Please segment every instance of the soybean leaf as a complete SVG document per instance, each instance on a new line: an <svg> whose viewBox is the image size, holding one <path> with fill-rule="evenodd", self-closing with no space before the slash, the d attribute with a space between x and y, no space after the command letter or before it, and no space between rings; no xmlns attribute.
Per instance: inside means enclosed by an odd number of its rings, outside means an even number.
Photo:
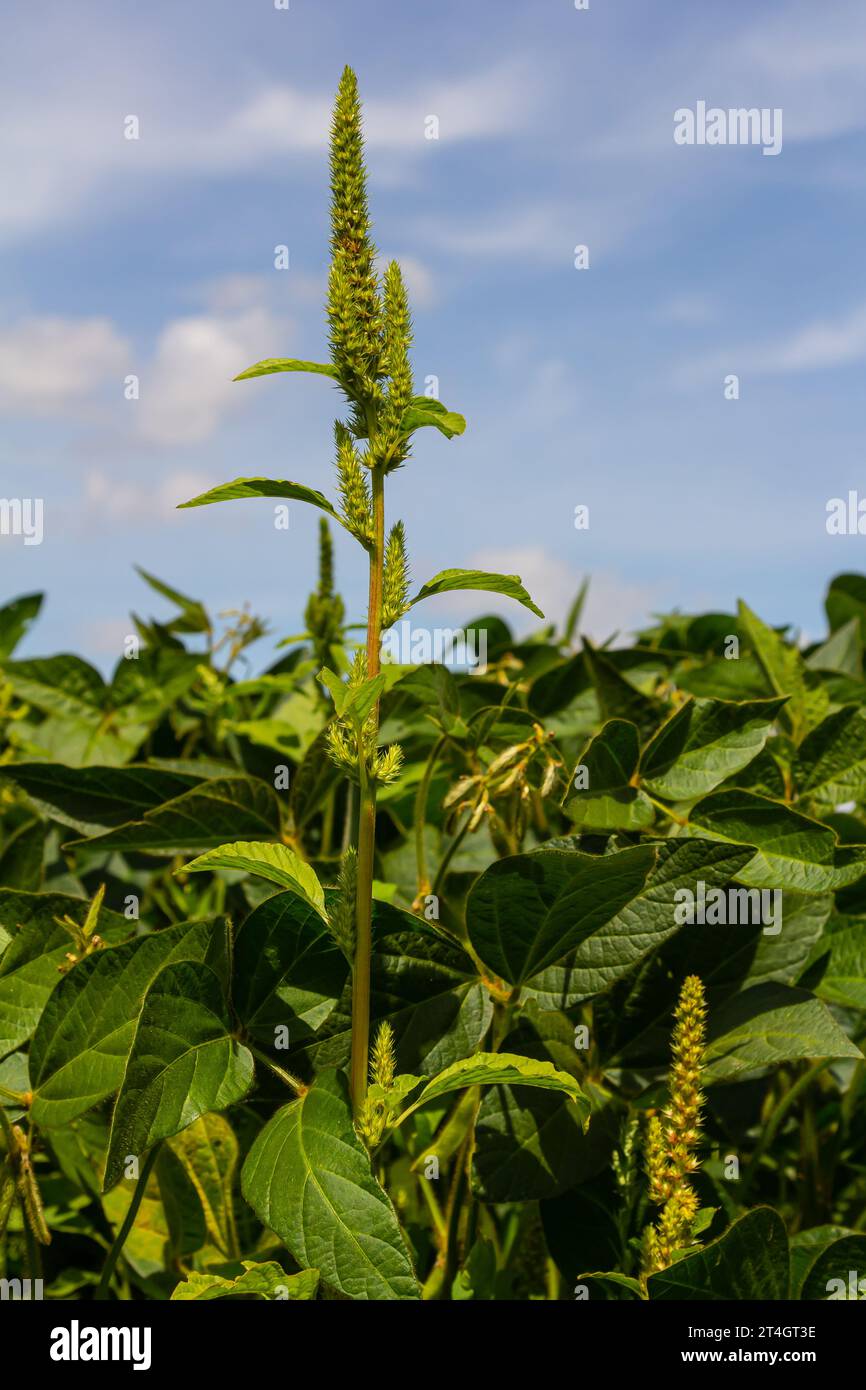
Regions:
<svg viewBox="0 0 866 1390"><path fill-rule="evenodd" d="M801 1299L803 1283L811 1267L822 1253L842 1238L857 1234L852 1230L843 1226L823 1225L798 1232L790 1240L791 1278L791 1298Z"/></svg>
<svg viewBox="0 0 866 1390"><path fill-rule="evenodd" d="M748 849L673 838L655 845L656 861L639 891L607 922L589 935L562 963L546 970L529 980L524 988L546 1008L568 1008L611 987L658 947L681 931L685 919L677 910L682 901L683 889L694 895L699 880L709 888L727 885L751 856Z"/></svg>
<svg viewBox="0 0 866 1390"><path fill-rule="evenodd" d="M411 1260L391 1202L371 1172L369 1156L355 1133L344 1077L333 1069L320 1074L305 1095L277 1112L257 1137L242 1169L242 1192L262 1222L279 1236L301 1267L318 1269L324 1281L351 1299L417 1299L420 1293Z"/></svg>
<svg viewBox="0 0 866 1390"><path fill-rule="evenodd" d="M119 1089L144 999L157 973L166 965L179 960L204 961L222 975L227 972L228 942L226 918L197 922L186 922L97 951L79 962L60 981L44 1008L31 1045L31 1071L34 1088L32 1114L35 1123L46 1128L65 1124Z"/></svg>
<svg viewBox="0 0 866 1390"><path fill-rule="evenodd" d="M846 674L856 678L862 676L862 646L859 617L851 618L835 631L826 641L810 652L806 664L810 670L827 671Z"/></svg>
<svg viewBox="0 0 866 1390"><path fill-rule="evenodd" d="M280 807L275 792L265 783L251 777L214 778L191 788L171 800L144 813L141 819L132 821L97 836L70 841L64 848L100 851L112 850L157 852L168 855L219 847L233 835L253 836L278 835L280 826Z"/></svg>
<svg viewBox="0 0 866 1390"><path fill-rule="evenodd" d="M238 1242L235 1226L233 1189L239 1155L238 1141L229 1122L224 1115L211 1112L203 1115L168 1141L170 1150L183 1169L198 1198L207 1234L212 1244L229 1258L236 1254Z"/></svg>
<svg viewBox="0 0 866 1390"><path fill-rule="evenodd" d="M103 1188L108 1191L121 1178L128 1156L143 1157L156 1142L174 1135L212 1109L218 1111L243 1099L252 1084L254 1072L252 1053L232 1037L232 1019L222 982L212 969L200 962L182 961L166 965L155 978L144 999L114 1111Z"/></svg>
<svg viewBox="0 0 866 1390"><path fill-rule="evenodd" d="M284 358L273 358L260 361L237 375L233 380L237 381L272 374L286 372L304 372L325 375L339 381L339 374L337 369L332 363L322 364L304 360Z"/></svg>
<svg viewBox="0 0 866 1390"><path fill-rule="evenodd" d="M819 807L831 809L840 803L862 800L866 791L866 711L854 705L846 705L828 716L806 736L799 748L794 777L801 795L810 799Z"/></svg>
<svg viewBox="0 0 866 1390"><path fill-rule="evenodd" d="M655 815L652 804L645 793L632 784L639 760L639 735L635 724L616 719L607 722L581 753L563 803L563 810L572 823L586 831L625 830L643 830L652 825Z"/></svg>
<svg viewBox="0 0 866 1390"><path fill-rule="evenodd" d="M131 812L140 815L180 795L204 779L204 774L180 773L145 764L130 764L124 767L91 766L78 768L51 762L25 762L11 764L0 769L0 774L13 780L36 805L54 819L82 831L120 825L128 821Z"/></svg>
<svg viewBox="0 0 866 1390"><path fill-rule="evenodd" d="M544 616L540 609L535 605L518 576L506 575L477 570L449 569L441 572L423 586L410 602L409 607L432 595L453 591L478 590L503 594L516 600L540 618Z"/></svg>
<svg viewBox="0 0 866 1390"><path fill-rule="evenodd" d="M325 917L323 889L313 868L285 845L279 843L241 841L221 845L182 866L176 873L204 872L221 869L238 870L253 874L296 892Z"/></svg>
<svg viewBox="0 0 866 1390"><path fill-rule="evenodd" d="M692 801L709 793L722 782L744 769L763 749L774 722L784 704L783 698L768 700L735 702L722 700L688 700L654 736L644 751L641 761L641 780L654 794L675 801Z"/></svg>
<svg viewBox="0 0 866 1390"><path fill-rule="evenodd" d="M347 984L347 964L341 951L337 948L320 911L293 891L277 893L260 904L245 920L235 942L233 999L237 1013L251 1039L261 1047L273 1047L277 1029L284 1029L293 1048L312 1036L333 1012Z"/></svg>
<svg viewBox="0 0 866 1390"><path fill-rule="evenodd" d="M539 1210L547 1246L551 1257L566 1280L571 1281L579 1269L610 1269L620 1264L623 1256L623 1241L619 1217L621 1198L610 1174L605 1173L594 1180L560 1196L540 1202Z"/></svg>
<svg viewBox="0 0 866 1390"><path fill-rule="evenodd" d="M373 1027L386 1019L394 1029L399 1071L431 1075L477 1050L489 1028L493 1008L490 992L478 979L476 967L460 947L425 928L418 918L381 901L373 902L373 953L371 975L371 1018ZM301 1035L301 1058L317 1068L348 1065L351 1037L351 977L344 957L334 944L334 969L340 968L344 984L335 1005L310 1039ZM317 946L308 956L300 955L286 979L289 989L286 999L293 1005L310 981L314 999L322 986L323 959Z"/></svg>
<svg viewBox="0 0 866 1390"><path fill-rule="evenodd" d="M25 635L40 612L44 597L43 593L32 593L15 599L0 608L0 661L8 658Z"/></svg>
<svg viewBox="0 0 866 1390"><path fill-rule="evenodd" d="M472 1166L473 1189L487 1202L527 1201L553 1197L583 1183L609 1167L612 1152L620 1132L624 1109L603 1086L585 1081L583 1088L591 1107L591 1120L586 1130L586 1114L569 1101L568 1097L554 1092L507 1086L492 1087L484 1093L477 1115ZM571 1038L573 1058L573 1030L567 1019L563 1020Z"/></svg>
<svg viewBox="0 0 866 1390"><path fill-rule="evenodd" d="M838 846L836 835L831 829L793 809L763 796L737 789L712 793L696 804L689 813L689 834L755 847L755 855L737 875L742 883L755 888L776 888L823 894L854 882L866 873L866 845Z"/></svg>
<svg viewBox="0 0 866 1390"><path fill-rule="evenodd" d="M800 1298L804 1301L833 1300L862 1300L866 1294L866 1235L852 1232L834 1241L819 1254L809 1269L803 1281Z"/></svg>
<svg viewBox="0 0 866 1390"><path fill-rule="evenodd" d="M595 649L588 639L584 638L584 655L585 666L595 688L602 715L605 719L622 718L633 722L637 727L642 738L646 738L657 727L664 712L664 707L659 700L643 692L618 670L606 654Z"/></svg>
<svg viewBox="0 0 866 1390"><path fill-rule="evenodd" d="M789 1255L787 1233L781 1217L769 1207L758 1207L738 1219L716 1240L649 1278L647 1286L650 1300L737 1300L774 1301L787 1299L789 1295Z"/></svg>
<svg viewBox="0 0 866 1390"><path fill-rule="evenodd" d="M707 1083L735 1080L745 1074L780 1063L807 1058L863 1058L860 1050L844 1033L825 1004L807 991L771 982L753 987L727 1001L712 1015L705 1057Z"/></svg>
<svg viewBox="0 0 866 1390"><path fill-rule="evenodd" d="M819 982L815 986L815 992L827 1002L843 1007L866 1011L866 922L861 918L847 919L840 917L833 922L826 938L826 957L825 966Z"/></svg>
<svg viewBox="0 0 866 1390"><path fill-rule="evenodd" d="M556 963L620 912L641 890L657 857L654 848L644 845L597 858L574 851L543 850L495 861L473 884L467 903L467 929L472 945L484 963L511 984L520 985Z"/></svg>
<svg viewBox="0 0 866 1390"><path fill-rule="evenodd" d="M243 1273L229 1279L213 1272L188 1271L185 1279L176 1286L171 1295L171 1301L203 1301L236 1297L295 1301L314 1299L318 1288L319 1270L310 1269L288 1276L282 1267L273 1261L259 1263L245 1260L241 1262Z"/></svg>
<svg viewBox="0 0 866 1390"><path fill-rule="evenodd" d="M663 1066L669 1055L670 1024L682 980L690 974L699 974L707 990L711 1017L728 997L759 984L774 982L784 985L796 984L824 927L832 906L832 896L799 895L785 891L773 908L771 926L761 926L763 904L754 901L759 890L728 887L725 894L728 922L689 925L669 937L635 977L609 1000L609 1013L603 1021L599 1010L599 1028L611 1032L605 1048L617 1062L626 1061L631 1066ZM742 903L743 895L750 895L751 903Z"/></svg>
<svg viewBox="0 0 866 1390"><path fill-rule="evenodd" d="M853 619L859 624L861 645L866 641L866 578L859 574L842 574L835 577L830 584L825 602L825 608L832 633L836 631Z"/></svg>
<svg viewBox="0 0 866 1390"><path fill-rule="evenodd" d="M67 915L82 926L89 907L88 901L64 894L19 892L3 888L0 892L0 924L9 933L11 940L0 961L0 1056L15 1049L30 1037L39 1022L50 995L63 979L58 968L65 965L73 944L69 932L56 921ZM98 933L108 942L117 942L129 934L130 923L121 915L102 908L98 922Z"/></svg>
<svg viewBox="0 0 866 1390"><path fill-rule="evenodd" d="M89 723L100 717L106 704L107 688L100 673L87 662L72 654L60 654L53 657L11 661L4 663L3 673L20 699L47 713L71 720L79 720Z"/></svg>
<svg viewBox="0 0 866 1390"><path fill-rule="evenodd" d="M552 1063L501 1052L493 1053L479 1053L456 1062L432 1079L394 1123L398 1125L421 1106L455 1090L478 1085L521 1085L562 1092L578 1105L585 1128L589 1121L590 1103L573 1077L554 1067Z"/></svg>
<svg viewBox="0 0 866 1390"><path fill-rule="evenodd" d="M764 624L744 602L740 601L738 608L739 622L753 649L770 689L777 695L790 697L779 717L798 743L809 729L818 723L826 712L829 700L826 690L818 677L806 667L803 657L797 648L787 642L773 629Z"/></svg>
<svg viewBox="0 0 866 1390"><path fill-rule="evenodd" d="M341 520L331 502L320 492L300 483L262 478L238 478L230 482L220 485L179 505L178 509L202 506L225 501L252 498L282 498L304 502L315 506L337 520Z"/></svg>

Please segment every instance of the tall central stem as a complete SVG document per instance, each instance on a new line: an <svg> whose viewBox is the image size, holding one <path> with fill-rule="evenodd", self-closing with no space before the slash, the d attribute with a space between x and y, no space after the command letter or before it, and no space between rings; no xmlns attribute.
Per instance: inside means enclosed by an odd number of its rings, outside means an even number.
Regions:
<svg viewBox="0 0 866 1390"><path fill-rule="evenodd" d="M372 943L372 890L374 862L376 808L376 786L368 779L362 751L360 762L360 798L358 844L356 915L356 943L353 975L350 1086L353 1105L356 1112L363 1102L367 1087L370 1021L370 986ZM371 469L374 539L370 553L367 634L367 674L370 679L379 672L380 660L384 559L384 478L381 466ZM373 712L374 728L378 730L378 701Z"/></svg>

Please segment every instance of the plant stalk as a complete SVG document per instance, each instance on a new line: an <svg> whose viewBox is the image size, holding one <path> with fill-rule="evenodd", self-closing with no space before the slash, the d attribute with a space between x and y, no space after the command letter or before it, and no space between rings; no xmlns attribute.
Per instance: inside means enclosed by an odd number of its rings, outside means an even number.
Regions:
<svg viewBox="0 0 866 1390"><path fill-rule="evenodd" d="M117 1261L134 1223L143 1198L149 1178L161 1147L161 1140L152 1147L141 1169L130 1204L105 1261L95 1295L96 1301L104 1301L107 1297L111 1280Z"/></svg>
<svg viewBox="0 0 866 1390"><path fill-rule="evenodd" d="M370 984L372 945L372 889L374 866L376 809L376 786L367 777L364 754L362 749L359 766L360 781L356 913L356 941L352 988L352 1021L350 1083L351 1098L356 1114L363 1103L367 1087L370 1022ZM372 468L372 492L374 535L369 562L369 592L367 630L367 677L372 678L379 672L383 591L384 554L384 476L381 468ZM377 703L372 713L374 732L378 730L379 708Z"/></svg>

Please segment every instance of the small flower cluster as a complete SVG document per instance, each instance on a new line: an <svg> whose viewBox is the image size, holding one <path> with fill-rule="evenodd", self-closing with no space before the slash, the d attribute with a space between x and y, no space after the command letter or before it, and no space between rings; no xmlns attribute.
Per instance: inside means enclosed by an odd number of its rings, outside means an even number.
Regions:
<svg viewBox="0 0 866 1390"><path fill-rule="evenodd" d="M319 665L328 665L332 661L331 648L341 643L345 616L345 607L341 597L334 589L333 545L327 521L322 517L319 532L319 581L317 589L309 596L304 618L306 630L310 635Z"/></svg>
<svg viewBox="0 0 866 1390"><path fill-rule="evenodd" d="M403 760L402 749L396 743L380 750L377 739L378 725L375 709L370 709L361 726L361 737L351 718L338 718L328 726L327 735L330 756L339 768L357 784L361 781L360 771L362 763L366 780L377 785L387 785L399 775ZM360 649L356 654L348 682L349 692L356 691L367 681L366 653Z"/></svg>
<svg viewBox="0 0 866 1390"><path fill-rule="evenodd" d="M369 1150L376 1148L381 1141L388 1119L388 1095L394 1084L396 1061L393 1028L385 1020L379 1026L370 1057L370 1086L357 1117L356 1126L359 1135Z"/></svg>
<svg viewBox="0 0 866 1390"><path fill-rule="evenodd" d="M700 1166L695 1152L700 1136L700 1121L703 1102L700 1080L705 1044L706 1008L703 984L698 976L690 976L684 981L675 1013L675 1026L672 1039L672 1061L669 1073L669 1103L661 1118L653 1115L648 1122L645 1144L645 1157L650 1199L662 1208L657 1226L645 1229L643 1241L643 1270L645 1276L670 1265L676 1251L690 1242L693 1224L698 1212L698 1198L688 1179Z"/></svg>

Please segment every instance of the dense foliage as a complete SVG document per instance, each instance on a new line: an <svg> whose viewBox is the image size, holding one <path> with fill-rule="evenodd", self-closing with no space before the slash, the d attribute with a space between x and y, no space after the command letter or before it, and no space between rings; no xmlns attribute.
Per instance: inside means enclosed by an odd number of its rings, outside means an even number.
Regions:
<svg viewBox="0 0 866 1390"><path fill-rule="evenodd" d="M248 648L269 639L264 622L244 609L215 621L202 603L141 572L173 616L139 619L109 681L76 655L17 659L14 649L40 610L35 594L0 609L0 811L0 1224L4 1278L43 1278L46 1297L460 1299L848 1297L850 1270L866 1270L864 1133L866 973L866 578L841 575L828 590L828 639L807 648L751 612L660 616L628 646L579 640L582 594L561 631L549 625L520 640L499 616L467 625L487 646L483 669L380 661L383 634L426 595L458 588L495 591L538 611L517 577L447 569L411 599L403 526L384 531L384 478L408 460L414 431L430 425L451 440L464 421L412 388L408 305L397 266L379 276L367 220L357 96L349 71L340 85L332 138L333 222L329 364L270 359L241 375L310 371L332 377L349 404L336 430L339 501L285 480L237 479L187 505L261 496L310 503L322 510L319 581L306 606L306 633L286 639L264 675L250 676ZM370 556L370 605L360 646L336 585L330 524L342 524Z"/></svg>

